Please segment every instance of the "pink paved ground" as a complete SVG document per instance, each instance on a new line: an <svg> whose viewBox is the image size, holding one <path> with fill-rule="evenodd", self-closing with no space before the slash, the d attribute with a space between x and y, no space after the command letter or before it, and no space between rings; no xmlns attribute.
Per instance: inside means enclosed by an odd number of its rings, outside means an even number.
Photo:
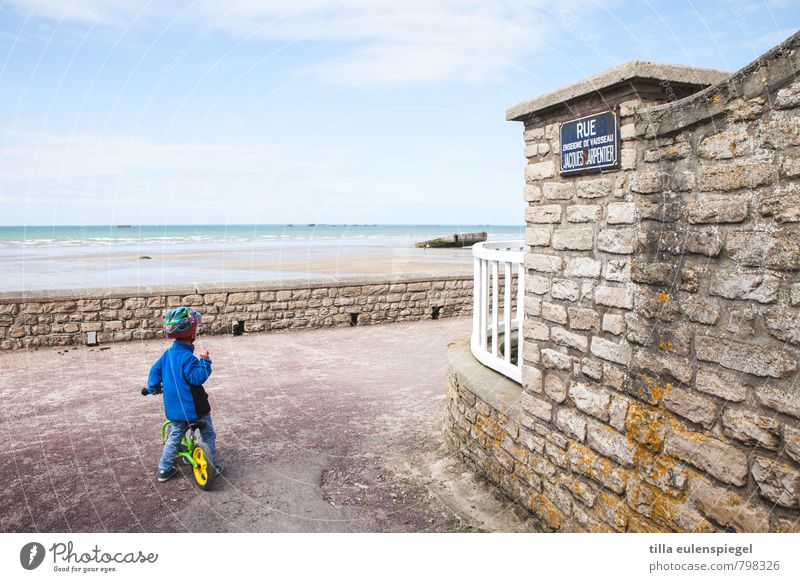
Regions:
<svg viewBox="0 0 800 582"><path fill-rule="evenodd" d="M447 343L469 332L470 320L461 318L411 323L231 337L201 337L197 344L210 348L215 370L206 387L211 396L220 452L227 469L214 491L200 492L193 487L189 471L162 485L154 480L160 451L159 428L164 414L160 398L139 395L150 365L167 345L165 341L132 342L97 348L50 349L0 353L0 468L4 485L0 490L0 531L410 531L531 530L531 521L444 451L441 430Z"/></svg>

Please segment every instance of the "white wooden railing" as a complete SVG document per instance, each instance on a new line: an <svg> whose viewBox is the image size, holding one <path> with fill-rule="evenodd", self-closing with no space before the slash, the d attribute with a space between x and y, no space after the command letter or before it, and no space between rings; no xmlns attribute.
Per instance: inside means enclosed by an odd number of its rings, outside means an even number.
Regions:
<svg viewBox="0 0 800 582"><path fill-rule="evenodd" d="M519 334L524 316L524 258L526 247L522 241L498 241L473 244L474 272L473 331L471 338L471 352L480 362L521 384L522 340ZM511 298L516 286L516 300Z"/></svg>

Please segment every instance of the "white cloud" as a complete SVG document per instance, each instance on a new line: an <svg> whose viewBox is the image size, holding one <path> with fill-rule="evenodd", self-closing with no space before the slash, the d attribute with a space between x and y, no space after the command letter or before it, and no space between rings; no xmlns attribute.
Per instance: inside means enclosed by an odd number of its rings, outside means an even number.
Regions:
<svg viewBox="0 0 800 582"><path fill-rule="evenodd" d="M109 2L102 0L75 0L71 1L55 0L9 0L7 4L18 11L21 15L58 21L77 22L92 25L120 25L123 18L130 17L135 14L135 2Z"/></svg>
<svg viewBox="0 0 800 582"><path fill-rule="evenodd" d="M213 145L196 142L157 142L140 136L89 133L17 132L0 149L0 195L4 199L29 193L32 198L73 195L82 200L112 196L133 196L145 199L172 197L180 199L195 199L206 195L214 196L235 190L252 197L262 192L279 177L283 184L299 183L320 172L329 171L351 154L347 149L327 148L323 149L259 144Z"/></svg>
<svg viewBox="0 0 800 582"><path fill-rule="evenodd" d="M505 154L492 157L457 143L427 143L423 140L391 142L391 146L372 142L339 147L318 143L301 146L283 146L254 144L214 145L198 142L158 142L144 137L119 134L37 132L20 131L9 138L0 150L0 223L42 223L42 213L51 213L55 222L71 224L85 221L97 223L155 223L167 216L176 223L275 222L404 222L456 220L467 221L491 216L497 224L519 215L519 204L499 205L485 193L518 191L517 159Z"/></svg>
<svg viewBox="0 0 800 582"><path fill-rule="evenodd" d="M212 170L217 166L228 167L232 171L244 171L252 160L257 158L274 157L275 152L240 147L219 147L193 143L158 143L142 137L110 134L103 135L95 133L51 133L21 132L13 137L13 143L0 149L0 171L4 180L23 180L33 178L45 167L54 178L62 179L83 178L89 176L111 176L134 171L158 172L166 169L194 171L199 169Z"/></svg>
<svg viewBox="0 0 800 582"><path fill-rule="evenodd" d="M432 82L446 80L453 78L469 82L481 82L491 78L496 71L505 67L507 62L498 60L496 55L470 53L450 47L424 46L383 47L382 48L353 54L328 64L317 71L317 75L327 81L334 83L358 83L362 82L379 83Z"/></svg>
<svg viewBox="0 0 800 582"><path fill-rule="evenodd" d="M326 43L335 49L334 60L318 71L324 78L344 84L387 80L422 81L465 79L472 81L486 80L540 48L551 30L544 12L552 2L520 2L513 0L409 0L402 2L382 0L275 0L267 2L260 0L199 0L190 4L155 2L145 6L139 0L76 0L69 2L54 0L11 0L10 4L22 14L32 13L35 17L94 26L127 27L134 19L139 27L171 25L189 31L221 30L240 39L260 39L287 43L305 40Z"/></svg>

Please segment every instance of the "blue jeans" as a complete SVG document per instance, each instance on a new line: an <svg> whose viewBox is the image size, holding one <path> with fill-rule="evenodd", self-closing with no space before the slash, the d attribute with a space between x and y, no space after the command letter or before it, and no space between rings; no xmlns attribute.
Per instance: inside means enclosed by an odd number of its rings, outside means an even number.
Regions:
<svg viewBox="0 0 800 582"><path fill-rule="evenodd" d="M159 470L172 470L175 466L174 459L183 437L190 423L182 421L172 421L172 426L164 445L162 456L159 463ZM205 426L199 429L202 440L210 449L212 456L212 463L218 467L216 444L216 436L210 414L194 422L202 422Z"/></svg>

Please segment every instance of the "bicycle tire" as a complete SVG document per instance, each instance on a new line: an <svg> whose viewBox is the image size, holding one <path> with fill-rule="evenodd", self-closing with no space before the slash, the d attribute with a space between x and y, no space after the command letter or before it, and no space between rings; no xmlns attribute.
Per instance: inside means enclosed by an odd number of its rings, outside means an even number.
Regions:
<svg viewBox="0 0 800 582"><path fill-rule="evenodd" d="M200 489L204 491L209 490L212 486L216 476L216 470L213 464L210 449L205 443L197 442L192 453L192 458L199 466L192 469L195 485Z"/></svg>

